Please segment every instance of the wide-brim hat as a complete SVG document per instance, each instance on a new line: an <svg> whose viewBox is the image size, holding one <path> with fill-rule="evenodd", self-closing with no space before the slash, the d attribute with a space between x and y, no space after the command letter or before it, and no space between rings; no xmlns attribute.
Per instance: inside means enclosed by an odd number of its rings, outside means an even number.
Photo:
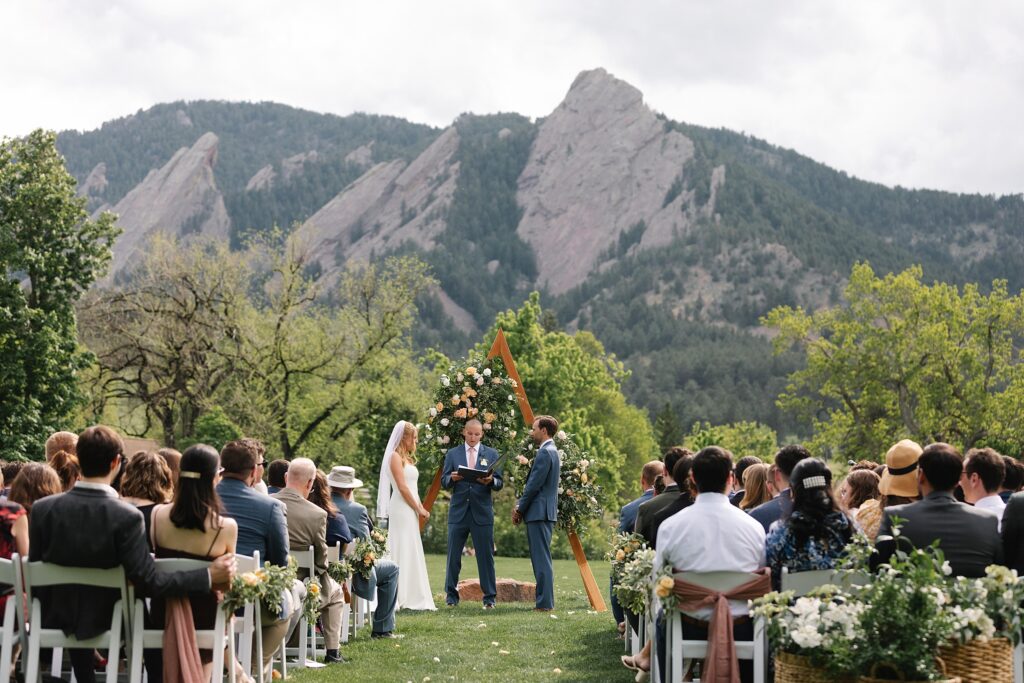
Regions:
<svg viewBox="0 0 1024 683"><path fill-rule="evenodd" d="M885 468L879 484L880 494L913 498L919 495L917 475L918 461L923 451L922 447L912 440L904 439L893 445L886 454Z"/></svg>
<svg viewBox="0 0 1024 683"><path fill-rule="evenodd" d="M331 487L347 489L354 488L358 488L364 485L362 481L356 478L354 468L347 466L334 466L326 479Z"/></svg>

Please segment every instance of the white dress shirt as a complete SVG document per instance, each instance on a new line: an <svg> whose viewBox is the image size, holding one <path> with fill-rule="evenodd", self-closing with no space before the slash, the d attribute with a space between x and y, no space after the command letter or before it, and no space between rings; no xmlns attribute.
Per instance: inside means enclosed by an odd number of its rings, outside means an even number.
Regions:
<svg viewBox="0 0 1024 683"><path fill-rule="evenodd" d="M700 493L693 504L665 520L658 529L654 573L658 574L664 564L669 563L678 571L697 572L727 571L742 572L754 572L766 565L765 533L761 524L742 510L732 505L723 493ZM744 615L748 613L747 601L730 600L732 615ZM710 607L689 614L695 618L707 619L713 611Z"/></svg>
<svg viewBox="0 0 1024 683"><path fill-rule="evenodd" d="M991 494L975 502L975 508L989 510L995 513L999 519L999 528L1001 532L1001 522L1006 505L998 494Z"/></svg>

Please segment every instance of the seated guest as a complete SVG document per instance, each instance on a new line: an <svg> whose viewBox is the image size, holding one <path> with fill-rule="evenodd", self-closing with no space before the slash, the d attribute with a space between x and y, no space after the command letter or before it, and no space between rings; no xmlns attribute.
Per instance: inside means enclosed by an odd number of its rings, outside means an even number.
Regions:
<svg viewBox="0 0 1024 683"><path fill-rule="evenodd" d="M745 484L744 473L750 466L762 464L761 459L755 456L743 456L736 464L734 470L735 486L736 490L729 495L730 501L734 505L739 507L741 502L744 498L745 492Z"/></svg>
<svg viewBox="0 0 1024 683"><path fill-rule="evenodd" d="M383 638L392 638L395 623L394 614L397 602L397 596L399 568L393 561L378 559L368 580L357 573L352 576L352 593L366 600L377 599L377 606L373 616L372 637ZM374 525L365 506L353 500L353 493L355 489L363 486L363 482L355 477L354 468L346 466L335 466L327 477L331 488L332 500L346 520L355 538L367 538Z"/></svg>
<svg viewBox="0 0 1024 683"><path fill-rule="evenodd" d="M877 500L881 495L879 489L880 477L871 469L859 469L851 471L845 479L839 502L841 508L853 519L857 514L862 505L869 500Z"/></svg>
<svg viewBox="0 0 1024 683"><path fill-rule="evenodd" d="M341 553L344 553L346 546L353 541L352 534L345 518L332 501L326 475L322 471L317 470L313 487L310 492L308 499L327 513L326 543L329 548L341 543Z"/></svg>
<svg viewBox="0 0 1024 683"><path fill-rule="evenodd" d="M15 552L24 557L28 557L29 540L27 511L19 504L11 502L4 497L0 497L0 558L9 560ZM10 587L6 587L0 597L0 615L4 611L7 598L14 590ZM2 470L0 470L0 488L3 488L4 482Z"/></svg>
<svg viewBox="0 0 1024 683"><path fill-rule="evenodd" d="M1005 474L1005 466L1002 455L990 448L970 449L965 457L960 483L966 503L973 505L977 508L989 510L996 514L1001 522L1006 505L998 493Z"/></svg>
<svg viewBox="0 0 1024 683"><path fill-rule="evenodd" d="M920 502L886 507L878 534L877 551L871 558L872 568L889 560L895 550L896 541L892 534L892 517L904 519L898 539L901 544L908 544L916 548L926 548L936 540L955 576L984 577L987 565L1002 563L1002 545L998 529L998 517L989 510L978 509L955 500L952 493L963 471L963 458L952 445L935 442L924 449L918 462L917 478L919 488L924 497Z"/></svg>
<svg viewBox="0 0 1024 683"><path fill-rule="evenodd" d="M748 466L743 473L743 480L744 494L737 506L747 512L771 500L773 496L769 489L769 476L770 466L761 462Z"/></svg>
<svg viewBox="0 0 1024 683"><path fill-rule="evenodd" d="M678 489L676 494L660 500L661 496L655 498L641 506L641 510L644 514L644 523L641 529L641 518L638 514L637 532L644 536L645 540L651 548L656 548L657 532L663 522L682 510L692 505L695 497L690 473L694 455L685 449L680 449L683 451L673 465L673 479ZM662 503L659 508L648 514L643 508L656 502Z"/></svg>
<svg viewBox="0 0 1024 683"><path fill-rule="evenodd" d="M811 456L808 450L801 445L786 445L775 454L774 462L777 469L774 474L774 487L777 492L771 500L750 510L748 514L762 525L763 529L767 532L772 523L788 515L792 508L792 498L789 493L790 477L792 471L798 462Z"/></svg>
<svg viewBox="0 0 1024 683"><path fill-rule="evenodd" d="M673 447L666 452L663 458L665 488L663 492L641 503L637 510L636 519L633 531L643 536L650 547L654 546L656 527L654 522L656 514L670 506L676 507L675 512L683 508L678 506L681 491L679 481L674 478L673 471L678 461L688 455L692 458L692 454L689 450L679 447ZM685 499L690 500L687 493Z"/></svg>
<svg viewBox="0 0 1024 683"><path fill-rule="evenodd" d="M54 470L57 474L61 482L62 491L66 491L73 487L76 482L81 478L80 468L78 462L77 456L72 453L61 450L54 454L48 463Z"/></svg>
<svg viewBox="0 0 1024 683"><path fill-rule="evenodd" d="M267 489L269 494L274 494L281 490L285 485L285 475L289 466L289 461L284 459L278 459L271 462L267 467L267 472L268 484Z"/></svg>
<svg viewBox="0 0 1024 683"><path fill-rule="evenodd" d="M216 450L204 444L197 444L186 450L181 459L178 485L175 489L172 504L159 504L152 510L150 535L155 557L207 560L234 554L238 528L234 520L221 514L221 506L215 488L220 477L219 457ZM193 622L196 629L213 629L219 607L217 594L212 591L189 595ZM183 680L194 680L195 673L201 673L204 681L208 679L212 670L213 650L198 650L203 672L186 671L187 665L179 661ZM158 626L167 622L168 609L160 598L151 601L151 621ZM165 648L163 652L164 670L169 659L178 657L177 649ZM158 455L142 453L141 457L151 456L166 468L165 462ZM212 585L214 590L228 590L229 584Z"/></svg>
<svg viewBox="0 0 1024 683"><path fill-rule="evenodd" d="M146 595L156 597L208 592L212 586L229 584L236 565L232 554L217 558L208 569L181 572L157 573L145 540L142 514L119 499L110 485L120 468L124 446L121 437L110 427L93 426L80 433L76 451L84 477L67 493L42 499L35 505L30 520L30 559L74 567L108 568L122 565L129 580ZM42 602L43 627L58 628L80 639L93 638L109 628L113 605L120 597L119 590L93 589L84 592L79 586L54 586L36 591ZM75 676L79 683L94 683L93 649L71 649L69 653Z"/></svg>
<svg viewBox="0 0 1024 683"><path fill-rule="evenodd" d="M340 663L345 661L339 653L341 619L344 602L343 590L327 573L326 537L327 513L307 499L315 481L316 467L310 459L298 458L291 462L285 477L286 487L271 496L284 503L287 509L286 520L288 526L289 544L291 550L305 550L313 546L315 571L321 587L321 616L323 624L327 663Z"/></svg>
<svg viewBox="0 0 1024 683"><path fill-rule="evenodd" d="M45 458L47 463L50 463L55 454L62 450L76 456L78 436L72 432L60 431L50 435L45 443Z"/></svg>
<svg viewBox="0 0 1024 683"><path fill-rule="evenodd" d="M26 463L23 461L12 461L10 462L4 462L0 467L0 473L2 473L5 484L3 489L0 493L0 496L9 496L10 488L12 483L20 471Z"/></svg>
<svg viewBox="0 0 1024 683"><path fill-rule="evenodd" d="M919 499L918 476L918 462L922 449L916 442L907 439L896 442L885 455L886 465L880 466L882 471L878 486L880 496L876 499L868 499L861 503L854 519L855 523L872 542L877 536L884 510L888 507L906 504Z"/></svg>
<svg viewBox="0 0 1024 683"><path fill-rule="evenodd" d="M280 567L287 567L289 543L284 504L255 490L252 486L255 482L259 454L249 443L238 440L225 444L220 455L222 479L217 486L217 492L224 509L224 515L234 519L238 527L237 553L250 556L259 551L261 564L267 562ZM305 592L301 581L295 581L280 614L275 616L267 610L262 610L261 638L265 667L269 664L274 652L281 641L298 623L301 616L300 601Z"/></svg>
<svg viewBox="0 0 1024 683"><path fill-rule="evenodd" d="M171 473L171 480L172 486L176 484L180 467L181 453L175 449L166 447L158 449L157 453L166 463Z"/></svg>
<svg viewBox="0 0 1024 683"><path fill-rule="evenodd" d="M152 511L156 506L170 502L173 496L172 473L163 457L154 452L138 451L128 462L124 469L120 493L122 500L138 509L143 515L147 538L150 539L151 519Z"/></svg>
<svg viewBox="0 0 1024 683"><path fill-rule="evenodd" d="M1021 489L1024 484L1024 465L1015 458L1004 455L1003 458L1005 469L1004 478L1000 488L999 494L1004 503L1008 503L1011 495Z"/></svg>
<svg viewBox="0 0 1024 683"><path fill-rule="evenodd" d="M732 456L726 449L708 445L694 456L690 474L698 493L694 503L663 522L658 531L656 556L654 561L655 575L666 563L680 572L755 572L765 565L765 533L760 523L731 504L725 494L732 482ZM706 640L708 635L708 620L713 610L711 606L686 614L682 624L682 636L687 639ZM747 600L729 600L730 611L735 618L733 632L735 640L753 640L753 623L749 618ZM633 658L622 658L627 667L650 670L649 647ZM753 670L751 661L742 661L740 665L740 676L743 681L753 680ZM657 633L660 670L663 671L664 627L659 625Z"/></svg>
<svg viewBox="0 0 1024 683"><path fill-rule="evenodd" d="M629 533L634 531L638 510L641 504L650 500L655 496L654 486L656 478L663 475L665 470L664 465L661 461L654 460L645 464L641 471L640 482L641 496L620 507L619 524L617 530L618 534ZM617 599L613 586L610 581L609 587L612 612L620 634L625 633L625 614Z"/></svg>
<svg viewBox="0 0 1024 683"><path fill-rule="evenodd" d="M773 524L766 538L767 565L771 568L773 590L781 590L781 577L784 566L791 572L832 569L853 536L853 525L834 499L831 486L833 474L823 462L815 458L808 458L801 461L792 471L790 488L793 498L793 508L788 516Z"/></svg>
<svg viewBox="0 0 1024 683"><path fill-rule="evenodd" d="M251 438L240 438L240 442L255 453L257 460L254 473L254 480L252 487L254 490L265 495L269 495L270 493L266 484L263 479L267 464L264 456L266 451L265 445L261 441Z"/></svg>
<svg viewBox="0 0 1024 683"><path fill-rule="evenodd" d="M22 505L30 516L34 504L39 500L45 497L63 493L60 479L56 472L49 466L38 462L29 462L21 469L11 486L11 490L8 499L12 502Z"/></svg>

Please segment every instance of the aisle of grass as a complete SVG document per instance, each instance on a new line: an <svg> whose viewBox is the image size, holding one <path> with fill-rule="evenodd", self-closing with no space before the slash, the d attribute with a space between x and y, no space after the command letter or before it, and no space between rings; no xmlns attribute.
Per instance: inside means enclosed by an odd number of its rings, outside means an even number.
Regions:
<svg viewBox="0 0 1024 683"><path fill-rule="evenodd" d="M444 556L427 555L427 566L438 609L435 613L398 612L397 631L405 636L402 640L370 640L369 629L361 629L357 639L342 647L342 653L351 663L317 670L295 670L288 678L295 683L316 683L332 681L432 682L488 682L579 681L602 682L631 681L629 674L619 663L623 643L616 638L611 614L591 612L575 561L555 560L556 611L551 614L532 612L532 604L499 604L495 610L483 611L479 603L463 603L453 610L444 606ZM496 558L497 576L532 582L532 570L528 559ZM607 601L608 564L598 559L591 566ZM475 559L465 558L462 578L477 578Z"/></svg>

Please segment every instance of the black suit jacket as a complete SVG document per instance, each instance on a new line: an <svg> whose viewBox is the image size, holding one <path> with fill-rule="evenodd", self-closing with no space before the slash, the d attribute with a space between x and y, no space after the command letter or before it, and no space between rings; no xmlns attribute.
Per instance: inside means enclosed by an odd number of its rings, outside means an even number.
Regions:
<svg viewBox="0 0 1024 683"><path fill-rule="evenodd" d="M1006 566L1017 570L1018 574L1024 574L1024 492L1012 494L1002 516L1002 541Z"/></svg>
<svg viewBox="0 0 1024 683"><path fill-rule="evenodd" d="M75 567L105 568L124 567L127 577L146 595L161 596L208 592L210 588L209 572L205 569L172 573L157 573L146 541L142 513L105 490L76 487L66 493L42 498L33 505L30 516L30 560ZM87 589L71 586L56 586L33 592L40 598L44 627L58 628L81 639L95 637L109 628L114 604L121 592L111 589Z"/></svg>
<svg viewBox="0 0 1024 683"><path fill-rule="evenodd" d="M693 503L693 499L687 491L680 492L678 485L673 484L664 491L640 506L634 531L642 535L650 548L655 548L658 529L662 522Z"/></svg>
<svg viewBox="0 0 1024 683"><path fill-rule="evenodd" d="M949 492L932 492L921 501L886 508L878 533L877 552L871 559L872 568L889 560L895 550L895 541L882 537L891 536L892 526L891 519L894 515L903 519L900 538L908 541L916 548L926 548L936 539L955 576L984 577L987 565L1003 563L1003 549L998 530L998 518L993 512L978 509L956 501Z"/></svg>

